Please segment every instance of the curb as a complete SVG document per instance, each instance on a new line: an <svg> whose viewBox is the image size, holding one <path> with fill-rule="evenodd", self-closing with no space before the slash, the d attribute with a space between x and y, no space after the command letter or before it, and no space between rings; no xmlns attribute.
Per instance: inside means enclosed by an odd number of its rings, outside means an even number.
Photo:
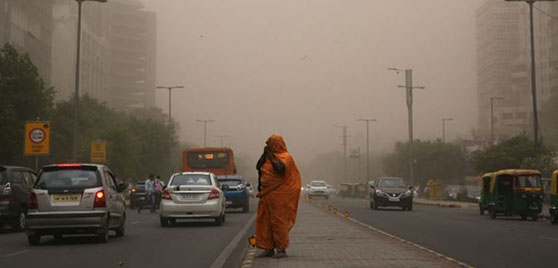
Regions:
<svg viewBox="0 0 558 268"><path fill-rule="evenodd" d="M242 262L240 267L243 268L252 268L253 266L254 260L256 253L256 248L254 247L255 248L250 247L247 251L244 259Z"/></svg>
<svg viewBox="0 0 558 268"><path fill-rule="evenodd" d="M323 210L332 212L333 214L346 219L351 222L365 228L375 232L383 235L389 238L394 239L412 246L422 250L434 256L445 260L458 265L465 268L475 268L475 267L447 256L443 254L415 243L394 235L378 229L357 220L351 217L349 212L339 213L338 209L332 206L322 202L321 207ZM304 199L309 203L315 207L320 208L317 204L316 200L310 199Z"/></svg>

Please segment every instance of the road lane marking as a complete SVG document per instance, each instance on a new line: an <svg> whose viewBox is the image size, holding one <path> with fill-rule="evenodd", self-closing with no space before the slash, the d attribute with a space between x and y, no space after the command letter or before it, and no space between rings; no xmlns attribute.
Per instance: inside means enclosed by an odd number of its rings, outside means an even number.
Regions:
<svg viewBox="0 0 558 268"><path fill-rule="evenodd" d="M2 257L6 257L5 258L11 257L22 254L26 253L32 250L26 249L24 250L23 250L12 253L7 254Z"/></svg>
<svg viewBox="0 0 558 268"><path fill-rule="evenodd" d="M219 268L223 267L225 263L230 256L230 255L242 238L248 231L250 226L251 226L257 215L257 213L254 213L254 214L237 234L229 243L227 246L215 260L211 266L209 267L212 268Z"/></svg>

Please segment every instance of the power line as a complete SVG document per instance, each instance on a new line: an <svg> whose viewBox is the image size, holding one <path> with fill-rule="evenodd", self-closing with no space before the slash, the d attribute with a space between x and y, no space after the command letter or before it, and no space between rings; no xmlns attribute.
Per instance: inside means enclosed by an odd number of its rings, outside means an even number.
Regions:
<svg viewBox="0 0 558 268"><path fill-rule="evenodd" d="M558 20L558 17L556 17L543 10L538 7L534 6L534 8L543 14L551 18L551 19L555 19Z"/></svg>

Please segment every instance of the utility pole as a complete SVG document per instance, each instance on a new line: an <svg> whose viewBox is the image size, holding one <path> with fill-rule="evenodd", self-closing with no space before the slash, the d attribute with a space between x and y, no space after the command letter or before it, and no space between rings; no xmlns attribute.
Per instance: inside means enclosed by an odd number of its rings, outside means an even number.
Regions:
<svg viewBox="0 0 558 268"><path fill-rule="evenodd" d="M453 121L453 118L443 118L442 121L442 142L445 143L445 122L448 121Z"/></svg>
<svg viewBox="0 0 558 268"><path fill-rule="evenodd" d="M79 116L79 102L80 98L79 94L80 88L80 68L81 46L81 30L82 6L83 2L90 1L98 2L103 3L108 1L106 0L76 0L78 6L77 29L77 41L76 58L75 77L74 100L74 107L72 141L72 159L77 162L77 132Z"/></svg>
<svg viewBox="0 0 558 268"><path fill-rule="evenodd" d="M406 100L408 111L408 119L409 141L409 174L411 183L414 183L414 157L413 146L414 142L413 133L413 89L423 89L426 87L418 86L413 86L412 75L412 69L406 69L388 68L388 70L394 71L398 73L405 70L406 85L404 86L400 85L397 87L406 89Z"/></svg>
<svg viewBox="0 0 558 268"><path fill-rule="evenodd" d="M377 122L377 120L375 119L358 119L359 122L366 122L366 144L367 148L366 167L366 179L367 181L370 180L370 168L372 165L370 162L370 144L369 130L370 122Z"/></svg>
<svg viewBox="0 0 558 268"><path fill-rule="evenodd" d="M344 148L344 179L347 180L347 126L343 126L342 129L342 136L343 142L342 144Z"/></svg>
<svg viewBox="0 0 558 268"><path fill-rule="evenodd" d="M494 110L494 100L503 100L503 98L501 97L491 97L490 100L490 113L491 135L491 140L490 138L491 145L494 145L495 138L494 129L494 114L493 116Z"/></svg>
<svg viewBox="0 0 558 268"><path fill-rule="evenodd" d="M177 89L182 89L185 87L181 86L158 86L155 88L160 89L167 89L168 91L168 126L167 124L168 132L168 138L169 160L168 162L169 166L169 171L172 176L172 147L171 149L172 143L172 129L173 125L172 114L172 101L171 103L172 95L172 90Z"/></svg>
<svg viewBox="0 0 558 268"><path fill-rule="evenodd" d="M198 119L197 121L196 119L196 122L200 122L204 124L204 147L208 146L206 144L207 131L206 133L206 131L207 123L211 123L216 121L214 120L202 120Z"/></svg>
<svg viewBox="0 0 558 268"><path fill-rule="evenodd" d="M224 140L225 138L229 138L231 136L223 135L218 135L214 137L220 138L221 143L221 147L224 147Z"/></svg>
<svg viewBox="0 0 558 268"><path fill-rule="evenodd" d="M541 143L541 139L539 123L538 116L537 99L536 84L536 73L535 50L534 30L533 15L533 10L535 2L543 2L541 1L549 2L553 2L557 0L504 0L510 2L517 2L519 1L527 3L529 7L530 21L530 42L531 64L531 87L532 95L533 117L533 132L535 147L535 149L538 153Z"/></svg>

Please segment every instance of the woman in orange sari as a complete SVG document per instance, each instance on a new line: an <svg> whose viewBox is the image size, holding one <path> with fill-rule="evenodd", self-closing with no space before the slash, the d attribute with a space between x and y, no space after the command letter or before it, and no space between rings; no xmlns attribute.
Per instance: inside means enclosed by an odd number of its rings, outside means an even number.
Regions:
<svg viewBox="0 0 558 268"><path fill-rule="evenodd" d="M288 153L284 139L280 135L274 134L267 140L264 152L257 163L257 167L259 176L257 197L259 198L256 227L256 246L265 250L257 257L267 257L282 258L287 257L286 250L289 244L289 231L294 226L296 218L301 187L301 181L300 174L292 156Z"/></svg>

